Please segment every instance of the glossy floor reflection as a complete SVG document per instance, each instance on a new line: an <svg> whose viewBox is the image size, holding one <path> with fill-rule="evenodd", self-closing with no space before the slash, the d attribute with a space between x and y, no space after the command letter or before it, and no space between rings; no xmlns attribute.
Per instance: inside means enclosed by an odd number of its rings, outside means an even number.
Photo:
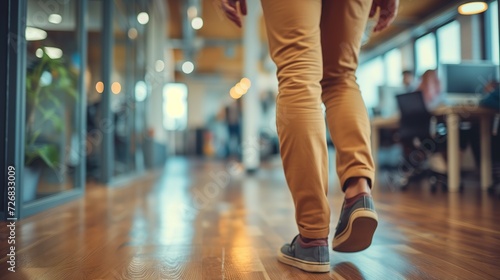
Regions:
<svg viewBox="0 0 500 280"><path fill-rule="evenodd" d="M472 182L464 194L431 194L426 185L414 186L407 192L396 191L385 186L383 173L374 195L381 222L372 246L361 253L347 254L331 252L331 272L327 274L309 274L277 262L276 250L282 243L290 241L297 232L294 220L293 204L285 183L279 159L266 164L256 175L246 176L240 165L234 162L172 158L162 170L120 187L89 186L85 198L20 221L17 230L17 273L7 273L6 257L0 256L0 279L297 279L496 279L500 273L500 199L491 197L477 191L477 183ZM342 199L335 176L331 176L332 232L336 224ZM7 230L3 222L0 232L2 253L7 251Z"/></svg>

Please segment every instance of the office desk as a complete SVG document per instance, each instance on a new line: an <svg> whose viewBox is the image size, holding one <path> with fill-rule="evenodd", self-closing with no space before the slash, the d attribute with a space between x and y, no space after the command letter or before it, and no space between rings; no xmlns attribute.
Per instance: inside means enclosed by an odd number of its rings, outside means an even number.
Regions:
<svg viewBox="0 0 500 280"><path fill-rule="evenodd" d="M481 157L480 168L480 178L481 188L485 190L492 185L491 142L491 121L496 112L492 110L472 105L461 105L459 106L443 106L438 108L431 112L434 116L444 116L446 121L447 129L447 147L448 157L447 162L448 168L448 188L450 192L458 191L460 183L460 156L459 133L459 125L461 120L476 119L480 119L480 153ZM377 117L371 120L372 132L372 151L375 163L377 164L380 134L380 129L386 128L389 129L395 129L399 127L399 115L387 118Z"/></svg>

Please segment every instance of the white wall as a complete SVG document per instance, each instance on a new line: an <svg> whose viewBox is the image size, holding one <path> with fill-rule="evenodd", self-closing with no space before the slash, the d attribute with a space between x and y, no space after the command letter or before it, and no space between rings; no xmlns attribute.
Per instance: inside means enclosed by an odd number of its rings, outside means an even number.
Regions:
<svg viewBox="0 0 500 280"><path fill-rule="evenodd" d="M232 100L229 95L229 91L239 80L227 79L216 76L198 76L194 77L186 76L181 82L187 83L188 89L188 129L196 128L205 126L210 118L217 114L222 107Z"/></svg>
<svg viewBox="0 0 500 280"><path fill-rule="evenodd" d="M402 69L405 70L414 70L415 67L413 57L414 50L413 47L413 43L411 40L410 42L406 44L400 48L402 59Z"/></svg>

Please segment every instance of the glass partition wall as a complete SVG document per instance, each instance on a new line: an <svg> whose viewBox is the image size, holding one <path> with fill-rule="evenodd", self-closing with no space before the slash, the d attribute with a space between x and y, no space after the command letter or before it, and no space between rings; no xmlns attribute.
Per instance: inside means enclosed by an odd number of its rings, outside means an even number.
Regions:
<svg viewBox="0 0 500 280"><path fill-rule="evenodd" d="M143 166L142 145L144 130L143 120L144 110L137 104L135 96L135 87L136 81L144 79L145 72L144 49L144 40L146 29L139 21L138 14L147 9L147 1L127 0L102 1L97 0L89 0L89 9L93 11L89 16L106 14L106 17L97 19L89 24L88 64L91 75L87 106L87 146L89 146L87 156L87 178L101 182L111 184L118 179L136 174L141 171Z"/></svg>
<svg viewBox="0 0 500 280"><path fill-rule="evenodd" d="M19 199L23 207L23 215L28 215L82 194L84 186L83 177L84 168L83 105L86 101L84 80L85 64L85 23L83 15L86 8L86 0L73 1L45 2L33 0L26 0L26 44L25 53L25 82L23 147L24 151L22 181L22 194Z"/></svg>
<svg viewBox="0 0 500 280"><path fill-rule="evenodd" d="M122 0L115 0L115 10L113 24L113 30L114 42L113 51L112 88L112 99L111 108L113 117L115 122L113 139L114 145L114 176L119 177L140 171L140 166L142 159L142 133L135 133L141 126L141 119L144 114L135 99L135 84L144 74L144 49L143 42L145 35L145 29L138 19L144 20L137 15L142 11L140 1Z"/></svg>
<svg viewBox="0 0 500 280"><path fill-rule="evenodd" d="M6 31L2 35L7 43L0 48L2 58L8 58L1 72L2 76L9 78L10 83L0 83L10 98L3 98L1 120L5 125L1 127L2 139L9 139L1 151L6 165L16 167L16 218L22 218L82 196L85 190L86 181L92 180L109 184L144 170L144 145L146 137L146 102L149 88L146 82L146 36L150 1L130 0L86 0L52 1L22 0L13 5L3 5L10 16L4 19ZM0 218L5 219L6 197L2 196Z"/></svg>

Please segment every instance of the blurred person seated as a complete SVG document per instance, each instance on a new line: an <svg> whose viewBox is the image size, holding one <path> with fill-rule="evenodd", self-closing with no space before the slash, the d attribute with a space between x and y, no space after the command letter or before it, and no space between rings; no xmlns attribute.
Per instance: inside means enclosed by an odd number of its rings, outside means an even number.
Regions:
<svg viewBox="0 0 500 280"><path fill-rule="evenodd" d="M495 80L492 80L486 84L483 91L484 95L481 99L479 103L479 107L480 106L500 111L500 89L499 82Z"/></svg>
<svg viewBox="0 0 500 280"><path fill-rule="evenodd" d="M440 106L445 104L445 100L442 93L440 80L439 79L436 70L428 70L421 76L421 81L418 87L417 86L417 91L421 91L423 95L426 106L429 111L431 111Z"/></svg>
<svg viewBox="0 0 500 280"><path fill-rule="evenodd" d="M418 81L419 80L415 79L414 72L411 70L404 70L402 73L403 78L402 83L403 81L404 91L406 93L415 91L418 87Z"/></svg>
<svg viewBox="0 0 500 280"><path fill-rule="evenodd" d="M446 101L442 93L439 79L435 70L428 70L422 75L422 79L417 91L421 91L428 111L430 112L439 106L446 105ZM478 121L466 121L460 123L460 150L463 151L470 145L472 150L477 169L480 164L480 130ZM479 106L500 111L500 90L498 81L490 81L485 86L483 90L484 97L479 101ZM493 132L491 141L492 145L492 157L494 180L494 184L500 182L500 145L496 144L500 142L500 135ZM432 118L435 134L445 136L446 134L446 125L443 118ZM416 146L414 139L406 139L406 141L401 141L404 157L407 159ZM422 167L426 169L425 164L421 167L415 166L415 172L407 176L407 182L419 178L422 172ZM438 149L441 154L447 159L446 141ZM493 122L493 131L498 131L498 120ZM443 166L437 169L443 170Z"/></svg>
<svg viewBox="0 0 500 280"><path fill-rule="evenodd" d="M479 106L482 107L495 110L500 112L500 102L499 81L492 80L485 85L482 91L483 96L479 102ZM465 132L461 130L461 141L468 143L470 143L476 164L477 167L479 167L480 159L480 130L479 123L476 121L472 123L469 131ZM492 158L493 162L498 162L500 165L500 145L497 144L500 143L500 138L498 133L492 133ZM493 122L492 131L498 132L498 120Z"/></svg>
<svg viewBox="0 0 500 280"><path fill-rule="evenodd" d="M421 143L430 139L446 137L446 125L442 117L439 118L432 116L431 112L438 107L446 104L446 101L442 93L440 81L436 70L428 70L421 76L421 81L414 94L418 92L421 93L423 103L427 112L422 112L423 115L429 115L427 119L422 119L424 123L415 126L415 135L409 133L410 137L401 137L400 142L403 147L403 156L406 162L412 162L411 157L417 151L421 148ZM446 159L447 159L446 140L442 139L432 152L434 155L429 154L421 157L418 161L413 160L414 164L411 164L411 172L407 172L403 177L400 183L403 189L412 181L418 180L431 174L431 190L436 191L438 185L442 186L443 190L447 190L445 173L447 168ZM470 122L463 122L460 126L460 150L465 150L469 144L470 126ZM425 128L427 132L423 133L421 128ZM406 130L411 130L411 128L406 127ZM464 186L460 186L461 191Z"/></svg>
<svg viewBox="0 0 500 280"><path fill-rule="evenodd" d="M498 114L492 124L491 147L491 155L493 174L493 185L487 190L491 193L495 192L495 185L500 184L500 133L498 133L499 127L499 116ZM482 91L484 95L479 102L479 106L495 110L500 112L500 85L498 81L492 80L486 84ZM476 167L479 168L481 159L480 150L480 131L479 124L474 124L471 129L467 140L470 142L475 162L476 162Z"/></svg>

